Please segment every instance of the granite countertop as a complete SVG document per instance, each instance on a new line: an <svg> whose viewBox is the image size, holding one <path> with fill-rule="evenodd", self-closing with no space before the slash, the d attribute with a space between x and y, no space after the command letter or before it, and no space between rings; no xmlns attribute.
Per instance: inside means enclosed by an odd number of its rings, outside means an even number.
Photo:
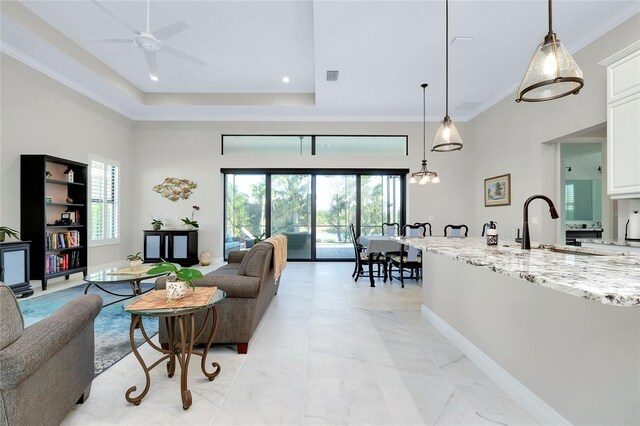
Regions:
<svg viewBox="0 0 640 426"><path fill-rule="evenodd" d="M635 247L640 248L640 241L613 240L598 239L586 238L577 238L576 241L583 243L599 244L606 245L613 245L620 246Z"/></svg>
<svg viewBox="0 0 640 426"><path fill-rule="evenodd" d="M512 241L501 242L496 246L486 246L486 239L480 237L458 238L435 237L425 238L396 238L397 240L429 252L472 265L489 269L497 273L525 280L535 284L575 296L609 305L635 307L640 307L640 254L620 253L579 247L532 243L532 250L522 250L519 244ZM552 248L565 250L566 253L552 252ZM602 256L584 255L584 253L602 254Z"/></svg>

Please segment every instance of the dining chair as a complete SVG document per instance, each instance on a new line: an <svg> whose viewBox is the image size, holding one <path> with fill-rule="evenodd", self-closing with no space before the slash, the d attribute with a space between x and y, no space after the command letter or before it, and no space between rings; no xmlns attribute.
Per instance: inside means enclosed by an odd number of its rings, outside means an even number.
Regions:
<svg viewBox="0 0 640 426"><path fill-rule="evenodd" d="M430 223L426 222L417 222L413 225L424 226L425 228L425 232L424 236L432 236L432 227Z"/></svg>
<svg viewBox="0 0 640 426"><path fill-rule="evenodd" d="M459 225L453 225L449 224L444 227L444 235L445 237L449 236L457 238L461 238L469 236L468 235L468 228L465 224ZM450 232L447 232L449 228ZM464 236L463 233L463 229L464 231Z"/></svg>
<svg viewBox="0 0 640 426"><path fill-rule="evenodd" d="M369 254L366 250L365 247L358 243L354 224L350 224L350 233L354 249L355 261L355 266L351 277L357 282L358 278L362 276L368 276ZM377 266L377 275L380 276L382 266L384 275L384 280L386 283L386 259L378 252L372 260L373 264Z"/></svg>
<svg viewBox="0 0 640 426"><path fill-rule="evenodd" d="M383 223L382 226L382 235L391 237L392 236L398 236L400 233L400 225L397 223Z"/></svg>
<svg viewBox="0 0 640 426"><path fill-rule="evenodd" d="M392 270L395 265L399 271L399 276L402 288L404 288L404 271L409 270L412 274L407 278L420 280L420 272L422 265L422 258L420 254L420 249L414 247L406 244L402 244L400 254L391 254L387 256L387 273L391 282L393 279ZM417 237L426 235L426 227L421 224L419 225L405 225L402 231L403 237Z"/></svg>

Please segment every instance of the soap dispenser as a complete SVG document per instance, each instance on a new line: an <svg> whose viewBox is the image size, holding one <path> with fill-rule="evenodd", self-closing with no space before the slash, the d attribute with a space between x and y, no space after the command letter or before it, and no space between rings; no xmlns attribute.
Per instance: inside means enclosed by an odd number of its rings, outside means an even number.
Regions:
<svg viewBox="0 0 640 426"><path fill-rule="evenodd" d="M491 221L490 220L489 226L489 230L488 228L486 232L487 244L489 246L493 246L498 245L498 241L497 222Z"/></svg>

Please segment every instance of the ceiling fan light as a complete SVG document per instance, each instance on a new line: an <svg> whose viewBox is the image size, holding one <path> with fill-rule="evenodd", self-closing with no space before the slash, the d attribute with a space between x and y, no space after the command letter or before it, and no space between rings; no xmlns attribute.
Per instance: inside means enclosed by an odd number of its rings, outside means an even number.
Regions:
<svg viewBox="0 0 640 426"><path fill-rule="evenodd" d="M155 73L150 73L149 76L150 79L155 82L159 81L159 76Z"/></svg>
<svg viewBox="0 0 640 426"><path fill-rule="evenodd" d="M557 40L554 33L549 33L543 43L539 45L534 53L517 93L516 102L541 102L560 98L572 94L577 94L584 85L583 74L576 62L561 42Z"/></svg>
<svg viewBox="0 0 640 426"><path fill-rule="evenodd" d="M463 146L462 140L454 124L451 120L449 116L446 116L441 123L432 142L432 147L431 151L440 152L447 152L461 150Z"/></svg>

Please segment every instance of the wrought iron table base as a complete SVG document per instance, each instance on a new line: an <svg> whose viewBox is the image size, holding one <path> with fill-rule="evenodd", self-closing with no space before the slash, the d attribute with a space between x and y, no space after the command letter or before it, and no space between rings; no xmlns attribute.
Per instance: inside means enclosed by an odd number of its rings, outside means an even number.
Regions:
<svg viewBox="0 0 640 426"><path fill-rule="evenodd" d="M103 305L103 308L132 298L139 295L146 293L154 289L151 286L148 290L143 292L141 286L141 280L133 280L129 282L132 292L131 294L121 294L110 291L96 283L92 282L88 282L87 286L85 287L84 294L87 294L89 288L93 285L103 291L109 294L116 296L123 297L123 298L107 304Z"/></svg>
<svg viewBox="0 0 640 426"><path fill-rule="evenodd" d="M144 328L141 315L133 314L130 329L130 340L132 349L145 374L145 387L139 395L135 397L131 394L137 390L136 386L130 387L126 392L125 397L128 402L139 405L150 389L150 371L162 362L168 360L166 367L169 379L174 376L177 361L181 369L181 375L180 386L183 409L187 410L192 404L192 397L188 385L188 368L191 355L197 355L201 357L201 369L204 375L212 382L222 369L217 362L210 363L214 368L214 372L206 372L206 360L209 349L214 339L218 327L219 313L217 307L213 306L207 310L207 315L199 331L195 333L195 312L174 315L164 314L158 317L164 318L168 334L169 347L165 349L151 341ZM135 344L134 333L138 326L146 342L154 349L164 355L148 367L139 352ZM194 343L200 338L211 315L213 322L210 335L202 352L193 350ZM177 321L180 340L176 342L176 319Z"/></svg>

